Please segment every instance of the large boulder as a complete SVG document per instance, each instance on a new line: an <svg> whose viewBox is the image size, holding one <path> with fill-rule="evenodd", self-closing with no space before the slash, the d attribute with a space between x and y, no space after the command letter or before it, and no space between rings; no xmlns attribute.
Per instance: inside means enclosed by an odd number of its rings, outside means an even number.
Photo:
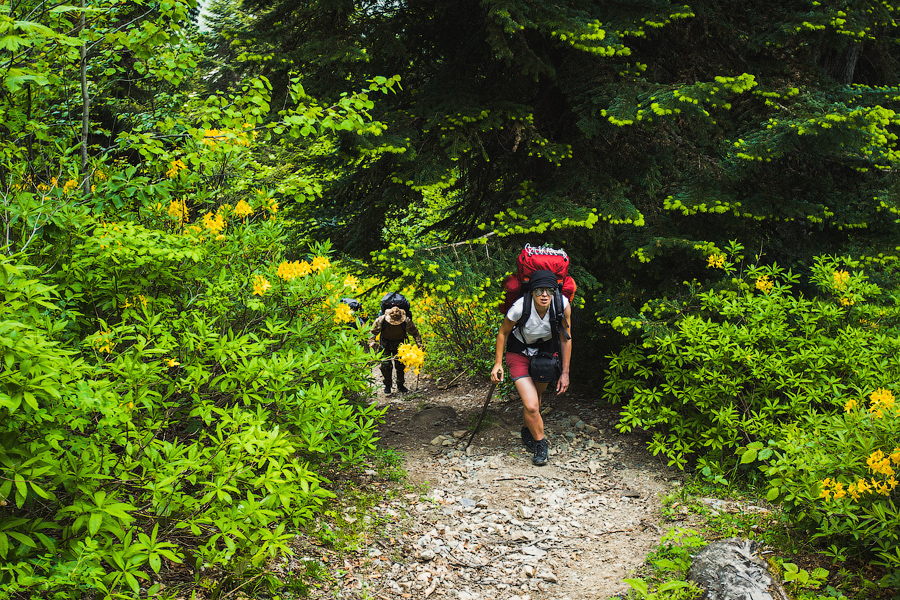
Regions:
<svg viewBox="0 0 900 600"><path fill-rule="evenodd" d="M757 542L739 538L731 538L711 543L694 556L688 574L688 579L705 591L701 600L789 600L781 585L774 581L768 572L766 564L759 556L759 548Z"/></svg>

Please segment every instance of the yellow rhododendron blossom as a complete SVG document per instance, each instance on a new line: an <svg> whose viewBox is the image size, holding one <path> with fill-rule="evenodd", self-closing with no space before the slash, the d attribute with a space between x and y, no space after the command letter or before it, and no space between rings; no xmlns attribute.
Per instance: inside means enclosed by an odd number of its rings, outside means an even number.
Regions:
<svg viewBox="0 0 900 600"><path fill-rule="evenodd" d="M277 270L277 275L281 278L288 281L298 277L306 276L312 272L311 266L305 261L300 262L296 261L290 262L284 261L279 266Z"/></svg>
<svg viewBox="0 0 900 600"><path fill-rule="evenodd" d="M63 193L67 194L74 190L75 190L79 187L79 183L75 180L67 180L63 187Z"/></svg>
<svg viewBox="0 0 900 600"><path fill-rule="evenodd" d="M253 211L250 205L244 200L240 200L235 207L233 212L236 216L241 217L246 217L252 215Z"/></svg>
<svg viewBox="0 0 900 600"><path fill-rule="evenodd" d="M352 276L347 276L344 281L344 286L350 289L355 292L358 291L359 281L356 277Z"/></svg>
<svg viewBox="0 0 900 600"><path fill-rule="evenodd" d="M424 358L425 354L423 350L417 346L412 344L404 343L398 347L398 358L405 366L407 370L417 374L424 363Z"/></svg>
<svg viewBox="0 0 900 600"><path fill-rule="evenodd" d="M845 307L850 306L854 304L854 301L848 298L844 297L840 299L840 304Z"/></svg>
<svg viewBox="0 0 900 600"><path fill-rule="evenodd" d="M214 213L208 212L203 215L203 226L213 234L220 234L226 225L224 218L221 212Z"/></svg>
<svg viewBox="0 0 900 600"><path fill-rule="evenodd" d="M725 256L721 254L713 254L708 257L708 266L714 268L723 268L725 259Z"/></svg>
<svg viewBox="0 0 900 600"><path fill-rule="evenodd" d="M93 342L93 346L98 352L111 353L113 350L114 344L113 346L112 331L110 330L101 330L98 334L98 338Z"/></svg>
<svg viewBox="0 0 900 600"><path fill-rule="evenodd" d="M351 309L349 305L342 303L337 306L335 310L335 314L334 318L335 322L340 323L350 323L353 319L353 314Z"/></svg>
<svg viewBox="0 0 900 600"><path fill-rule="evenodd" d="M774 287L774 283L770 280L768 275L763 275L756 280L755 287L764 293L768 294Z"/></svg>
<svg viewBox="0 0 900 600"><path fill-rule="evenodd" d="M895 399L891 391L883 388L879 388L870 395L871 405L871 409L875 409L876 407L891 410L895 405Z"/></svg>
<svg viewBox="0 0 900 600"><path fill-rule="evenodd" d="M845 412L849 413L850 412L855 408L858 406L858 401L855 399L850 399L845 403L844 408Z"/></svg>
<svg viewBox="0 0 900 600"><path fill-rule="evenodd" d="M312 269L320 273L332 265L331 264L327 257L317 256L313 260L311 265Z"/></svg>
<svg viewBox="0 0 900 600"><path fill-rule="evenodd" d="M171 201L167 211L168 215L182 223L186 222L188 218L188 213L185 201L182 199L175 199Z"/></svg>
<svg viewBox="0 0 900 600"><path fill-rule="evenodd" d="M253 281L254 295L263 296L267 290L271 288L271 284L266 278L261 275L255 275Z"/></svg>
<svg viewBox="0 0 900 600"><path fill-rule="evenodd" d="M831 491L829 488L832 480L830 478L826 478L821 481L821 488L819 498L830 499Z"/></svg>
<svg viewBox="0 0 900 600"><path fill-rule="evenodd" d="M174 359L164 359L164 361L167 367L171 368L180 365L180 363Z"/></svg>
<svg viewBox="0 0 900 600"><path fill-rule="evenodd" d="M176 177L180 171L186 169L185 164L179 159L175 159L177 160L171 162L169 170L167 170L165 174L167 178L171 179Z"/></svg>
<svg viewBox="0 0 900 600"><path fill-rule="evenodd" d="M833 284L836 289L841 290L845 288L848 284L850 275L846 271L841 270L833 272Z"/></svg>

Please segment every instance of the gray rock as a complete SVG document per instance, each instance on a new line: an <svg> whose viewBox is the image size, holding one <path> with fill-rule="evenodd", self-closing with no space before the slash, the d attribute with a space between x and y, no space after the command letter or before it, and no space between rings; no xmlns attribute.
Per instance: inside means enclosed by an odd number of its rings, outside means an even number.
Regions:
<svg viewBox="0 0 900 600"><path fill-rule="evenodd" d="M418 556L418 560L424 562L430 561L434 559L436 555L433 549L427 548L420 552Z"/></svg>
<svg viewBox="0 0 900 600"><path fill-rule="evenodd" d="M695 555L688 573L688 580L693 582L706 592L701 600L770 600L787 598L786 594L768 573L765 562L759 557L759 548L756 542L740 538L731 538L711 543ZM770 589L775 590L775 595L771 594Z"/></svg>
<svg viewBox="0 0 900 600"><path fill-rule="evenodd" d="M519 505L517 508L517 513L520 518L526 520L531 518L534 514L534 508L529 506Z"/></svg>
<svg viewBox="0 0 900 600"><path fill-rule="evenodd" d="M586 424L584 427L584 431L587 433L592 434L596 433L599 431L597 427L592 425Z"/></svg>
<svg viewBox="0 0 900 600"><path fill-rule="evenodd" d="M536 573L535 577L551 583L558 583L558 578L554 572L547 570L543 570Z"/></svg>

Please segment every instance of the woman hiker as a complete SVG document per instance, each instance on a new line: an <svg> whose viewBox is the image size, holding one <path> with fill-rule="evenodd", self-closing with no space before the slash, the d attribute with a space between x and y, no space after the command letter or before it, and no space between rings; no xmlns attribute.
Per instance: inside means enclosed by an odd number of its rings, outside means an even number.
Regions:
<svg viewBox="0 0 900 600"><path fill-rule="evenodd" d="M523 403L525 426L521 429L522 442L533 454L533 465L545 465L548 460L549 445L545 437L543 423L540 411L540 398L549 383L535 383L529 374L530 360L542 349L549 351L554 347L551 338L550 308L554 292L557 288L557 279L555 274L549 271L535 271L529 282L530 291L514 302L505 317L496 339L495 362L491 372L491 382L502 383L504 374L502 363L504 356L512 379ZM565 317L559 328L559 343L562 371L556 383L556 394L564 393L569 387L569 373L572 345L569 329L571 321L571 308L567 298L560 294ZM516 324L523 314L525 302L533 302L529 319L521 327Z"/></svg>
<svg viewBox="0 0 900 600"><path fill-rule="evenodd" d="M414 322L407 316L406 311L396 306L390 308L382 315L377 318L371 328L369 346L374 349L377 345L376 340L377 336L383 352L380 368L384 381L384 393L387 395L392 393L392 369L396 367L397 377L397 389L402 394L409 392L404 383L404 366L397 356L399 346L406 340L408 336L412 336L416 344L420 349L424 349L421 336Z"/></svg>

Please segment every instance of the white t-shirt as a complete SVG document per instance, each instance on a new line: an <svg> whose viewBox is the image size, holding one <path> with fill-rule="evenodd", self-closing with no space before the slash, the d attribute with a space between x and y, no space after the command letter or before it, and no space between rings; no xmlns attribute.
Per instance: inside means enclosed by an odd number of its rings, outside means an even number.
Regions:
<svg viewBox="0 0 900 600"><path fill-rule="evenodd" d="M549 340L551 336L550 309L546 312L543 318L540 317L534 303L532 295L528 295L516 300L505 316L513 322L517 322L523 313L524 302L526 298L533 303L528 321L521 327L514 328L512 335L525 344L534 344ZM561 295L563 303L563 311L570 305L567 298ZM536 354L537 349L528 348L526 353L530 356Z"/></svg>

